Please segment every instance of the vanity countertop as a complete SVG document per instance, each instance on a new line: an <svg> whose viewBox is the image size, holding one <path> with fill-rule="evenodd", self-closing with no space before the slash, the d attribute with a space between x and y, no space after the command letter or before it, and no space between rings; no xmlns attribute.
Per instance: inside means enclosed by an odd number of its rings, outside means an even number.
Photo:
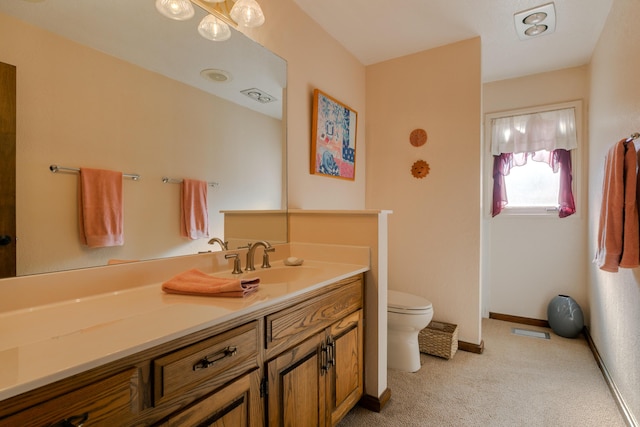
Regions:
<svg viewBox="0 0 640 427"><path fill-rule="evenodd" d="M227 298L166 294L161 289L161 283L147 285L24 309L0 313L0 401L50 383L221 323L237 318L343 279L370 270L368 265L306 260L304 266L315 270L313 275L279 283L261 283L257 292L243 298ZM298 268L284 266L281 260L273 263L274 268ZM259 268L255 272L255 277L261 277Z"/></svg>

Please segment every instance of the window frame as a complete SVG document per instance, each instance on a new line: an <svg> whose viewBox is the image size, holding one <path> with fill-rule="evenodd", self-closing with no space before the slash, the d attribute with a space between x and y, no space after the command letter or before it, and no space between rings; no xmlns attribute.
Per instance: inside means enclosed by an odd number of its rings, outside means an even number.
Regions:
<svg viewBox="0 0 640 427"><path fill-rule="evenodd" d="M491 152L491 142L492 130L491 123L493 119L569 108L574 108L576 125L577 149L570 150L572 167L572 189L576 206L576 213L564 219L580 218L582 209L582 178L583 126L583 106L582 100L574 100L565 102L535 106L518 109L504 110L495 112L485 113L483 123L483 133L484 137L483 146L483 211L485 218L492 218L491 212L493 189L493 156ZM512 207L506 206L499 215L496 215L493 219L516 217L541 218L558 218L558 208L550 206L532 207Z"/></svg>

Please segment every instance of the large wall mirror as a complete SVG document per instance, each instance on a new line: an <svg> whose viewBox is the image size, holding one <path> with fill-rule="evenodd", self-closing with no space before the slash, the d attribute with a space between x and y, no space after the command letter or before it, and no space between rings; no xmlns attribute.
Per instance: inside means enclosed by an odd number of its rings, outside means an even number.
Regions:
<svg viewBox="0 0 640 427"><path fill-rule="evenodd" d="M180 235L180 185L175 182L188 177L213 183L208 192L210 237L286 241L286 127L283 111L286 87L286 62L234 29L229 40L215 43L198 35L197 26L206 13L196 6L196 16L188 21L171 21L157 12L153 0L52 0L40 1L15 0L0 2L0 62L16 66L16 198L17 276L106 265L110 263L187 255L221 249L208 243L208 239L190 240ZM141 180L123 179L124 246L90 249L80 243L78 229L78 174L72 171L50 172L51 165L67 168L100 168L141 175ZM252 211L258 225L251 225L251 236L224 236L224 211ZM241 93L248 89L257 90L273 99L270 103ZM261 212L269 217L267 231L258 226ZM274 215L280 213L283 226L274 227ZM274 237L274 228L285 230Z"/></svg>

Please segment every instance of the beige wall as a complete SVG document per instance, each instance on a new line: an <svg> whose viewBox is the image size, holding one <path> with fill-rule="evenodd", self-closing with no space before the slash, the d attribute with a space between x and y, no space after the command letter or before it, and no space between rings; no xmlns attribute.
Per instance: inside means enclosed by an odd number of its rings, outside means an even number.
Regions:
<svg viewBox="0 0 640 427"><path fill-rule="evenodd" d="M317 209L363 209L365 205L365 176L366 160L365 121L365 67L352 55L299 8L293 0L262 0L260 3L266 17L266 23L261 28L245 31L269 49L287 60L288 70L287 121L288 153L288 203L290 208ZM310 158L312 103L312 93L317 88L346 104L358 113L358 124L356 144L356 176L354 182L310 174Z"/></svg>
<svg viewBox="0 0 640 427"><path fill-rule="evenodd" d="M583 66L519 78L494 82L483 85L483 105L485 114L526 108L577 100L582 100L582 114L578 114L578 120L583 125L578 127L579 148L575 151L572 167L576 190L574 195L577 206L577 213L561 220L557 215L538 217L520 217L501 215L492 218L489 214L493 181L491 175L493 160L489 150L489 123L485 121L485 131L483 177L484 184L483 233L483 316L488 316L489 312L546 320L548 303L555 295L564 294L573 296L588 317L587 276L589 260L586 241L587 207L586 199L587 177L585 160L588 148L588 138L586 134L586 113L588 109L588 66ZM534 269L531 262L532 258L536 260Z"/></svg>
<svg viewBox="0 0 640 427"><path fill-rule="evenodd" d="M388 208L394 212L389 218L389 288L413 293L433 302L435 320L459 324L459 339L476 344L480 344L480 198L481 84L480 39L475 38L457 43L380 63L367 67L367 208ZM420 158L430 164L431 171L425 179L415 179L410 173L412 164ZM409 143L409 135L415 128L424 128L428 134L428 141L424 146L416 148Z"/></svg>
<svg viewBox="0 0 640 427"><path fill-rule="evenodd" d="M221 186L209 190L210 234L214 236L223 236L223 217L219 209L248 209L247 201L258 204L264 209L281 209L282 180L280 167L264 168L265 163L281 165L282 122L257 113L43 31L23 24L4 15L0 15L0 60L17 66L17 197L18 275L92 265L105 265L108 259L145 259L194 253L211 249L205 240L189 241L179 235L179 185L162 183L161 177L188 178L219 182ZM90 250L79 244L77 226L77 175L61 173L54 175L47 168L52 164L68 167L86 167L117 170L142 175L141 181L125 180L123 185L125 246ZM259 180L243 171L261 170ZM256 146L251 141L264 142ZM253 126L244 126L250 120Z"/></svg>
<svg viewBox="0 0 640 427"><path fill-rule="evenodd" d="M596 244L602 188L604 157L611 146L620 139L640 130L640 80L637 75L640 64L640 34L638 30L640 19L640 3L636 0L615 0L606 24L592 59L591 68L591 89L589 169L589 256L593 257ZM620 392L636 419L640 421L640 365L638 357L640 346L640 269L621 269L617 274L600 271L591 263L590 268L589 301L591 315L590 330L596 345Z"/></svg>

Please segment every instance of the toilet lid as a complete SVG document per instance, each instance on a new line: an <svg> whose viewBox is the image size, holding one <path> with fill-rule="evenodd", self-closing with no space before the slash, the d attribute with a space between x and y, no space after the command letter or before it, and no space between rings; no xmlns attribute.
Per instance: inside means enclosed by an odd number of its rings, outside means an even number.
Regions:
<svg viewBox="0 0 640 427"><path fill-rule="evenodd" d="M398 291L388 290L388 308L392 309L411 310L427 310L432 308L432 303L429 301L419 296L414 295Z"/></svg>

